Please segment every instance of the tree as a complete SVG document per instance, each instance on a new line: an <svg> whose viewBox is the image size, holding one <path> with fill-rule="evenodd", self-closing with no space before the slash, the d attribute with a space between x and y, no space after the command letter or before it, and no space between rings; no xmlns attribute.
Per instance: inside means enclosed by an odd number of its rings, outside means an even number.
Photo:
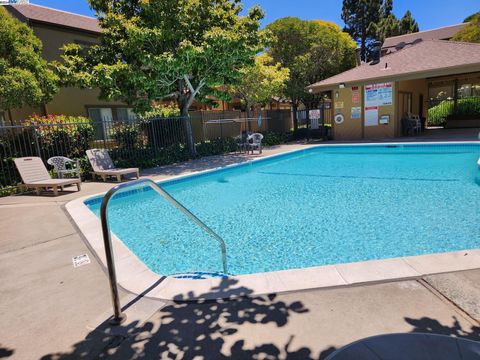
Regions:
<svg viewBox="0 0 480 360"><path fill-rule="evenodd" d="M251 119L251 113L252 107L264 105L270 101L272 97L281 95L285 87L285 84L289 77L289 69L281 67L280 63L274 63L273 59L266 54L262 54L255 59L255 64L241 69L242 79L240 83L230 87L230 93L241 100L246 107L247 117Z"/></svg>
<svg viewBox="0 0 480 360"><path fill-rule="evenodd" d="M380 21L382 14L382 5L384 3L380 0L343 0L342 13L341 17L345 24L344 31L348 32L360 45L361 51L361 57L365 62L369 53L369 49L376 36L375 29L371 24L375 24ZM388 6L383 9L387 12L391 11Z"/></svg>
<svg viewBox="0 0 480 360"><path fill-rule="evenodd" d="M41 57L42 43L28 26L11 17L4 8L0 6L0 47L0 109L9 110L13 108L18 108L26 105L35 106L46 103L51 100L57 89L56 81L58 79L50 68L48 63Z"/></svg>
<svg viewBox="0 0 480 360"><path fill-rule="evenodd" d="M362 50L362 60L367 61L373 42L378 41L383 42L386 37L396 36L420 31L419 26L408 9L400 20L392 13L393 7L393 0L343 0L342 17L345 23L345 30L359 43Z"/></svg>
<svg viewBox="0 0 480 360"><path fill-rule="evenodd" d="M475 20L476 17L480 16L480 12L476 12L476 13L470 15L466 18L464 19L464 23L470 22Z"/></svg>
<svg viewBox="0 0 480 360"><path fill-rule="evenodd" d="M400 24L400 33L403 34L407 34L417 32L419 31L419 27L418 24L413 17L410 11L408 10L407 10L402 18L401 17Z"/></svg>
<svg viewBox="0 0 480 360"><path fill-rule="evenodd" d="M386 38L420 31L418 24L412 16L411 12L407 10L403 17L401 19L397 19L393 13L389 13L388 15L382 17L378 23L372 23L371 26L375 34L376 40L383 42Z"/></svg>
<svg viewBox="0 0 480 360"><path fill-rule="evenodd" d="M242 6L238 0L169 0L149 1L127 0L89 0L92 7L97 13L102 30L99 44L86 48L73 44L65 47L62 64L58 64L58 70L68 81L84 87L100 88L100 98L123 101L134 107L135 111L142 113L151 109L153 101L167 98L176 100L183 116L188 116L188 111L194 100L205 101L219 94L219 86L237 83L241 77L239 69L254 63L255 54L260 50L259 22L264 16L260 8L254 7L244 16L240 16ZM191 154L196 155L191 124L185 121L188 144Z"/></svg>
<svg viewBox="0 0 480 360"><path fill-rule="evenodd" d="M454 35L451 40L454 41L459 41L476 43L480 43L480 13L475 13L470 16L465 20L470 23L461 30Z"/></svg>
<svg viewBox="0 0 480 360"><path fill-rule="evenodd" d="M383 18L377 23L372 23L371 25L374 31L376 40L377 40L383 43L384 40L389 37L401 35L400 25L400 21L396 17L394 14L390 14Z"/></svg>
<svg viewBox="0 0 480 360"><path fill-rule="evenodd" d="M348 69L355 65L355 42L335 24L323 21L303 21L297 18L286 17L277 20L266 27L266 31L270 39L267 49L267 54L272 57L273 61L279 63L290 70L290 76L286 84L284 93L292 102L294 117L294 130L298 127L296 112L300 104L308 105L312 104L313 96L305 91L306 86Z"/></svg>

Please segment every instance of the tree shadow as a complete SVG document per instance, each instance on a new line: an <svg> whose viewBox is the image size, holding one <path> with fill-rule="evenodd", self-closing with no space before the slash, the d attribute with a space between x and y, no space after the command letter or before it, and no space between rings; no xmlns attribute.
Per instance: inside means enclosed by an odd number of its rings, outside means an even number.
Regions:
<svg viewBox="0 0 480 360"><path fill-rule="evenodd" d="M476 341L480 341L480 327L471 324L470 329L462 328L461 324L455 316L453 316L453 326L442 325L438 320L426 317L424 317L417 319L407 318L409 317L404 318L406 322L414 327L411 332L427 333L447 335L452 336L464 338Z"/></svg>
<svg viewBox="0 0 480 360"><path fill-rule="evenodd" d="M14 354L15 351L6 347L3 347L0 343L0 359L9 357Z"/></svg>
<svg viewBox="0 0 480 360"><path fill-rule="evenodd" d="M294 348L295 334L288 334L288 341L263 342L260 335L256 338L250 334L247 341L245 329L255 329L257 334L268 333L268 329L285 327L292 316L304 316L310 311L299 301L288 302L278 299L276 294L261 296L252 296L253 290L237 285L238 281L230 278L221 279L220 284L201 296L196 296L192 293L179 296L171 303L161 309L147 322L141 323L134 322L112 330L98 328L90 333L84 341L75 344L72 352L45 355L43 360L104 358L123 359L137 358L190 359L263 359L313 360L312 350L306 347ZM323 359L336 349L332 347L323 351L318 359ZM224 299L210 300L216 295L221 295ZM265 326L260 330L255 326Z"/></svg>

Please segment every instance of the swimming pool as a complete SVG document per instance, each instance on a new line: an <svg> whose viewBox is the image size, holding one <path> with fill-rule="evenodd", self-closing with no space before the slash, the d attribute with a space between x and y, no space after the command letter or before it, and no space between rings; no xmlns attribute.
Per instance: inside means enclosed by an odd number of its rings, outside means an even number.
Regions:
<svg viewBox="0 0 480 360"><path fill-rule="evenodd" d="M403 144L396 145L340 146L317 147L163 183L162 187L195 214L226 241L230 274L247 274L305 267L399 257L476 248L480 239L478 224L480 212L480 176L477 163L480 153L480 144ZM160 274L174 274L198 271L221 271L221 258L217 243L153 191L137 189L114 197L109 208L111 228L127 247L153 271ZM86 205L98 216L101 197L85 201Z"/></svg>

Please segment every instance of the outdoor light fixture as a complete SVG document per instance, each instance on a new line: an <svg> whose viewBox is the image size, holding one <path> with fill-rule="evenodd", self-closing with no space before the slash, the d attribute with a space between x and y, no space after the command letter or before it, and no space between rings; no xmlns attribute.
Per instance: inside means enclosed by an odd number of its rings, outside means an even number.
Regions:
<svg viewBox="0 0 480 360"><path fill-rule="evenodd" d="M308 91L310 94L313 93L313 89L311 88L310 87Z"/></svg>
<svg viewBox="0 0 480 360"><path fill-rule="evenodd" d="M345 84L344 83L340 83L339 86L340 90L341 89L345 88Z"/></svg>
<svg viewBox="0 0 480 360"><path fill-rule="evenodd" d="M339 98L339 93L337 90L335 93L335 98Z"/></svg>

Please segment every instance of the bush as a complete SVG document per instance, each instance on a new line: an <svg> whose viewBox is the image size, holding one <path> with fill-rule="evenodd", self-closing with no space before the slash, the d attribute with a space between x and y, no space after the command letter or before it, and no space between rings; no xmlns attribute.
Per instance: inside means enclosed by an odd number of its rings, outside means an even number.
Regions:
<svg viewBox="0 0 480 360"><path fill-rule="evenodd" d="M113 125L110 135L112 139L116 142L118 147L125 149L130 149L138 147L140 143L140 126L136 123L119 123Z"/></svg>
<svg viewBox="0 0 480 360"><path fill-rule="evenodd" d="M122 149L114 149L109 151L110 154L115 165L119 167L129 167L150 168L189 160L189 153L187 147L183 144L174 144L155 151L153 149L141 148L134 149L127 151L122 151Z"/></svg>
<svg viewBox="0 0 480 360"><path fill-rule="evenodd" d="M470 97L468 98L458 99L456 109L454 107L454 100L447 100L441 101L438 105L431 107L428 111L428 124L436 126L445 126L447 119L451 118L480 117L480 99L477 97Z"/></svg>
<svg viewBox="0 0 480 360"><path fill-rule="evenodd" d="M287 140L287 135L282 133L270 132L263 132L264 138L262 142L264 146L272 146L282 144L286 142Z"/></svg>
<svg viewBox="0 0 480 360"><path fill-rule="evenodd" d="M180 116L180 110L176 104L175 103L172 103L168 104L160 104L153 107L150 111L146 112L139 117L142 119L146 119L160 117L168 118L171 117L176 117Z"/></svg>
<svg viewBox="0 0 480 360"><path fill-rule="evenodd" d="M443 126L446 124L446 120L449 114L453 113L453 101L447 100L441 102L437 105L428 109L428 125L433 126Z"/></svg>
<svg viewBox="0 0 480 360"><path fill-rule="evenodd" d="M197 153L200 156L205 156L218 155L233 152L237 150L237 144L234 138L218 138L208 141L204 141L196 145Z"/></svg>
<svg viewBox="0 0 480 360"><path fill-rule="evenodd" d="M44 117L34 115L24 122L23 126L32 126L33 136L37 136L39 146L44 158L56 155L61 155L72 158L84 156L85 152L90 146L90 142L94 139L95 131L90 119L82 117L59 115L51 115ZM36 147L36 144L31 145Z"/></svg>

